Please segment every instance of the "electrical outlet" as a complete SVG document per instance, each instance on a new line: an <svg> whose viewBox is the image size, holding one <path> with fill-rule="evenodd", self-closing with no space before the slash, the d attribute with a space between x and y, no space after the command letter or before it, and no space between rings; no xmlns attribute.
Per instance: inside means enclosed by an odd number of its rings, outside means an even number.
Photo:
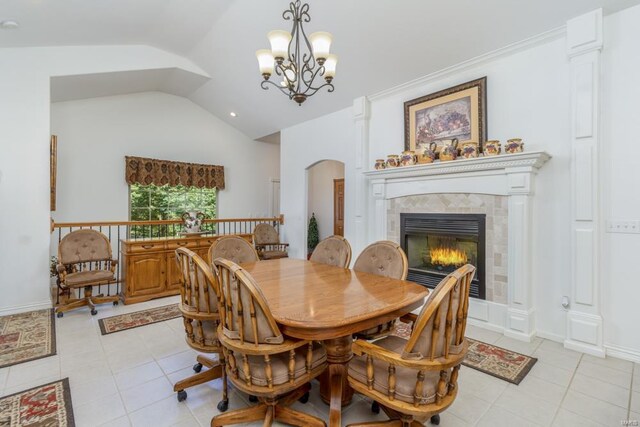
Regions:
<svg viewBox="0 0 640 427"><path fill-rule="evenodd" d="M612 233L621 233L640 234L640 220L630 220L626 221L607 221L606 228L607 232Z"/></svg>

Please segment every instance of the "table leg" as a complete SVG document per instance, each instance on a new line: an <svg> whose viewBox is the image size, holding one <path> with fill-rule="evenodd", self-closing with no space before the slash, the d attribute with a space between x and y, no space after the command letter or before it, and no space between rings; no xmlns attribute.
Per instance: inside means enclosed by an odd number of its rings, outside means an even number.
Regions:
<svg viewBox="0 0 640 427"><path fill-rule="evenodd" d="M327 354L327 359L329 366L320 378L320 396L324 402L330 404L330 415L329 426L341 426L341 407L350 403L354 393L353 389L348 385L347 372L347 363L352 359L352 336L347 336L323 341Z"/></svg>

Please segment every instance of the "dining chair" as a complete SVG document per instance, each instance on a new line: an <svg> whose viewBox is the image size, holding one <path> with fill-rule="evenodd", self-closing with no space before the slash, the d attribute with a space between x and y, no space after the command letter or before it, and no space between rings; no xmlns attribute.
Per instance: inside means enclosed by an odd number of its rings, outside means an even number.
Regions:
<svg viewBox="0 0 640 427"><path fill-rule="evenodd" d="M187 397L186 388L205 383L222 377L223 392L222 399L218 404L218 409L223 412L228 408L227 386L224 356L217 334L217 329L220 322L221 293L217 273L199 256L191 250L183 247L176 249L176 260L182 274L179 309L182 314L187 344L192 348L200 352L218 354L219 361L200 355L196 356L197 362L193 367L196 374L177 382L174 386L178 401L184 401ZM207 367L207 371L202 371L203 366Z"/></svg>
<svg viewBox="0 0 640 427"><path fill-rule="evenodd" d="M224 305L221 311L221 326L217 332L225 354L227 376L237 389L258 397L260 404L215 416L210 423L212 427L263 420L263 426L269 426L274 421L300 426L326 426L321 419L289 408L296 400L308 398L309 382L322 373L327 366L326 353L323 347L316 342L285 337L281 332L267 304L265 297L251 276L239 266L231 261L219 258L214 261L220 278Z"/></svg>
<svg viewBox="0 0 640 427"><path fill-rule="evenodd" d="M256 225L253 232L255 247L259 255L260 259L268 260L288 257L287 251L289 246L288 243L281 243L278 232L272 225L265 223L261 223Z"/></svg>
<svg viewBox="0 0 640 427"><path fill-rule="evenodd" d="M348 268L351 260L351 247L348 241L342 236L333 235L321 241L314 250L310 258L310 261L334 266L344 268Z"/></svg>
<svg viewBox="0 0 640 427"><path fill-rule="evenodd" d="M70 298L65 302L56 307L57 317L63 317L63 312L86 306L90 307L92 315L97 315L96 304L111 303L118 305L119 295L107 296L101 295L93 295L93 287L96 286L116 282L115 274L118 261L112 257L111 243L105 235L95 230L89 229L80 229L69 233L63 237L58 246L57 281L61 293L70 295L74 289L84 288L82 297L76 298Z"/></svg>
<svg viewBox="0 0 640 427"><path fill-rule="evenodd" d="M253 246L244 238L237 236L229 235L231 236L224 236L216 240L209 249L208 254L209 264L213 267L213 263L216 258L224 258L238 264L260 261L259 260L258 254Z"/></svg>
<svg viewBox="0 0 640 427"><path fill-rule="evenodd" d="M439 424L439 415L453 403L458 393L458 379L460 366L468 350L468 343L464 336L469 305L469 291L475 270L474 266L467 264L445 277L430 294L419 315L415 317L410 337L406 339L395 336L388 336L372 343L364 340L356 340L353 344L354 357L349 363L348 380L353 390L377 401L391 420L375 425L416 426L430 418L432 424ZM350 427L373 425L369 423L350 424Z"/></svg>
<svg viewBox="0 0 640 427"><path fill-rule="evenodd" d="M401 280L405 280L408 273L408 261L404 250L396 243L389 241L379 241L371 244L362 251L354 263L353 270L356 271L364 272ZM373 339L384 335L390 333L396 320L392 320L381 325L359 332L357 336L367 339Z"/></svg>

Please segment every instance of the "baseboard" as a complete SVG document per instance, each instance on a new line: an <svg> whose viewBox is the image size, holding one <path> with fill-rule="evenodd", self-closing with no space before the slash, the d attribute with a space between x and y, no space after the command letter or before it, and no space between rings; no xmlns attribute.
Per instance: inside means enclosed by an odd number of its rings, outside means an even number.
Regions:
<svg viewBox="0 0 640 427"><path fill-rule="evenodd" d="M504 304L470 298L469 303L469 309L467 323L471 325L479 327L496 332L504 333L507 308L508 307Z"/></svg>
<svg viewBox="0 0 640 427"><path fill-rule="evenodd" d="M32 311L45 309L52 308L52 304L50 300L46 300L41 302L19 306L0 308L0 316L16 314L29 311Z"/></svg>
<svg viewBox="0 0 640 427"><path fill-rule="evenodd" d="M640 363L640 351L634 350L628 348L612 345L605 345L605 351L607 356L609 356L637 363Z"/></svg>
<svg viewBox="0 0 640 427"><path fill-rule="evenodd" d="M564 344L565 336L558 334L550 332L544 331L537 331L535 336L545 339L563 344Z"/></svg>

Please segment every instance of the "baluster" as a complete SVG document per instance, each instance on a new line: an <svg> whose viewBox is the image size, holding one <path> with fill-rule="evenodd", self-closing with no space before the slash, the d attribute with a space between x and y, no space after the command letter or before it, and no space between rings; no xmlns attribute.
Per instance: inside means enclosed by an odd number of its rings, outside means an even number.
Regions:
<svg viewBox="0 0 640 427"><path fill-rule="evenodd" d="M248 356L246 354L242 354L243 362L243 370L245 378L245 381L248 387L252 385L251 373L250 370L250 365L248 360Z"/></svg>
<svg viewBox="0 0 640 427"><path fill-rule="evenodd" d="M185 317L183 317L183 321L188 339L191 341L195 341L193 329L192 320Z"/></svg>
<svg viewBox="0 0 640 427"><path fill-rule="evenodd" d="M430 353L430 360L433 361L437 344L439 334L440 320L440 307L439 305L435 312L434 316L435 316L433 324Z"/></svg>
<svg viewBox="0 0 640 427"><path fill-rule="evenodd" d="M460 365L458 365L454 367L449 381L448 394L451 395L457 387L457 381L459 373Z"/></svg>
<svg viewBox="0 0 640 427"><path fill-rule="evenodd" d="M234 352L232 350L228 350L228 355L227 359L228 359L231 372L236 380L237 378L238 380L238 368L237 363Z"/></svg>
<svg viewBox="0 0 640 427"><path fill-rule="evenodd" d="M270 389L274 388L273 387L272 366L271 365L270 355L265 353L264 357L265 361L265 372L268 388Z"/></svg>
<svg viewBox="0 0 640 427"><path fill-rule="evenodd" d="M395 398L396 376L396 370L394 365L390 363L388 370L388 395L389 399L393 401Z"/></svg>
<svg viewBox="0 0 640 427"><path fill-rule="evenodd" d="M253 297L250 297L250 312L251 324L253 333L253 337L255 345L258 346L259 342L258 337L258 325L256 315L255 305Z"/></svg>
<svg viewBox="0 0 640 427"><path fill-rule="evenodd" d="M307 351L305 367L306 367L306 373L309 374L311 373L313 354L313 342L310 341L308 344Z"/></svg>
<svg viewBox="0 0 640 427"><path fill-rule="evenodd" d="M453 293L455 291L455 287L449 294L448 298L449 298L446 317L445 330L444 356L446 359L449 355L450 348L452 327L453 313L452 314Z"/></svg>
<svg viewBox="0 0 640 427"><path fill-rule="evenodd" d="M418 407L423 397L423 394L425 374L424 370L420 370L417 375L417 380L415 388L414 399L414 407Z"/></svg>
<svg viewBox="0 0 640 427"><path fill-rule="evenodd" d="M117 267L117 274L116 293L120 295L121 277L121 272L120 270L122 262L118 262ZM119 254L121 253L120 244L121 246L120 231L121 226L119 224L117 227L117 243L116 245L117 249L117 253Z"/></svg>
<svg viewBox="0 0 640 427"><path fill-rule="evenodd" d="M293 349L289 351L289 362L288 369L289 383L293 384L295 377L295 371L294 373L295 365L295 358L296 354L294 349Z"/></svg>
<svg viewBox="0 0 640 427"><path fill-rule="evenodd" d="M446 394L447 390L447 386L446 381L447 371L445 370L441 370L440 373L440 379L439 379L437 388L436 393L436 404L440 404L443 396Z"/></svg>
<svg viewBox="0 0 640 427"><path fill-rule="evenodd" d="M371 355L367 353L367 360L366 358L367 366L367 381L368 389L371 390L373 389L374 381L374 372L373 359Z"/></svg>
<svg viewBox="0 0 640 427"><path fill-rule="evenodd" d="M205 337L203 325L203 321L201 320L196 320L200 334L200 338L199 343L204 346L205 344Z"/></svg>
<svg viewBox="0 0 640 427"><path fill-rule="evenodd" d="M463 300L464 302L463 319L462 323L463 323L462 331L466 329L467 318L469 303L469 294L472 278L472 274L468 273L465 277L464 284L465 282L464 296ZM463 336L459 339L462 343Z"/></svg>
<svg viewBox="0 0 640 427"><path fill-rule="evenodd" d="M237 304L238 310L237 308L238 323L240 340L243 345L245 340L244 333L244 324L243 307L241 297L241 284L237 278L235 278L238 282L236 288L237 300Z"/></svg>

